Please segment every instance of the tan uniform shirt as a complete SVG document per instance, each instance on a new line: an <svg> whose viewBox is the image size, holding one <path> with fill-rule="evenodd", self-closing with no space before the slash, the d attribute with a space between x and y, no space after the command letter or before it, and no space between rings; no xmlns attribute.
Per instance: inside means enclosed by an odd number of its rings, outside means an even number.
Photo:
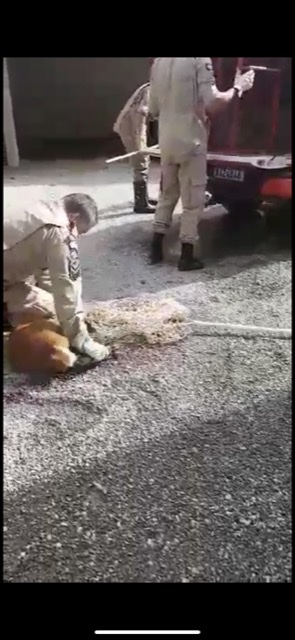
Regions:
<svg viewBox="0 0 295 640"><path fill-rule="evenodd" d="M216 87L211 58L157 58L152 66L150 85L149 111L153 117L159 117L159 143L161 150L161 157L166 161L183 161L184 157L199 153L207 153L207 130L205 110L216 97Z"/></svg>
<svg viewBox="0 0 295 640"><path fill-rule="evenodd" d="M114 125L114 131L119 135L124 137L126 131L134 136L134 138L139 145L146 134L149 97L149 83L146 83L138 88L132 95L127 102L120 113Z"/></svg>
<svg viewBox="0 0 295 640"><path fill-rule="evenodd" d="M72 340L80 331L88 335L84 319L81 296L81 272L78 248L76 238L71 234L67 215L59 202L40 202L35 206L21 212L10 212L8 216L4 216L4 286L9 287L26 280L33 275L38 274L48 268L57 317L66 335Z"/></svg>

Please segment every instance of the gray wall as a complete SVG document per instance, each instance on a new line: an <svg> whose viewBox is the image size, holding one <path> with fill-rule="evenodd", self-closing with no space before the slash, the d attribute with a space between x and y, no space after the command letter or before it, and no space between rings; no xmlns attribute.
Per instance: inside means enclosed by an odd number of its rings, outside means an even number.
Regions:
<svg viewBox="0 0 295 640"><path fill-rule="evenodd" d="M79 140L106 138L112 135L112 126L119 111L132 92L141 84L148 80L149 68L149 58L36 58L8 58L8 65L18 140L26 139L59 140L74 139Z"/></svg>

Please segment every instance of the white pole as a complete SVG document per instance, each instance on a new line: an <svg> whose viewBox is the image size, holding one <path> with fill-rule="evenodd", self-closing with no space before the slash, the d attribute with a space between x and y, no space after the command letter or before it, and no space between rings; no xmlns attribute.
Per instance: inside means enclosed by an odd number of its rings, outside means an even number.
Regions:
<svg viewBox="0 0 295 640"><path fill-rule="evenodd" d="M268 327L256 325L247 325L231 323L214 322L193 320L184 323L185 326L195 326L196 330L192 333L197 334L206 334L206 330L211 329L217 334L224 330L233 335L240 335L242 337L249 335L253 335L256 337L266 337L268 336L274 338L290 340L292 339L292 328L286 327L287 328Z"/></svg>
<svg viewBox="0 0 295 640"><path fill-rule="evenodd" d="M3 105L4 117L4 138L6 150L8 166L13 167L18 167L20 162L19 153L16 136L16 132L14 119L12 102L10 89L9 78L7 63L7 59L4 57L4 67L3 71L4 85Z"/></svg>

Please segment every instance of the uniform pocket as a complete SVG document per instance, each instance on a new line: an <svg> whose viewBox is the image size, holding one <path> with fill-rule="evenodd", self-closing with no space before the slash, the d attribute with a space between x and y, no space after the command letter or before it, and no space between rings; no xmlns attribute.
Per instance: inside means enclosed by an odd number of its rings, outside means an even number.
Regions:
<svg viewBox="0 0 295 640"><path fill-rule="evenodd" d="M206 156L203 154L191 156L185 163L181 164L180 173L181 195L184 209L198 209L204 207L205 201L205 194L207 179Z"/></svg>

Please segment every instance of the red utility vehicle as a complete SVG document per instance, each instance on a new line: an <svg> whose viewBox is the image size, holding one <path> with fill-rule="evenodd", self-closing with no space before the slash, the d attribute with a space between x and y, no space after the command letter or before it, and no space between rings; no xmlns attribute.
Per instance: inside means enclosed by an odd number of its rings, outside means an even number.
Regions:
<svg viewBox="0 0 295 640"><path fill-rule="evenodd" d="M213 200L224 205L230 213L239 214L265 210L270 207L283 208L291 203L292 193L291 124L291 58L212 58L218 89L225 90L232 86L237 67L243 71L253 67L256 73L254 88L240 99L236 99L230 107L214 119L210 134L208 160L208 191L212 194Z"/></svg>

